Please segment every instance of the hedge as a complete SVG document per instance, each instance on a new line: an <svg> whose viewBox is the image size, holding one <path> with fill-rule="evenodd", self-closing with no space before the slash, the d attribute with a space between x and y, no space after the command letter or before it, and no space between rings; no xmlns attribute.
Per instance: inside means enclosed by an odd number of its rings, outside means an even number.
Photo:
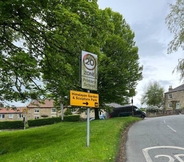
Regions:
<svg viewBox="0 0 184 162"><path fill-rule="evenodd" d="M23 129L24 128L24 124L23 121L2 121L4 122L0 122L0 129Z"/></svg>
<svg viewBox="0 0 184 162"><path fill-rule="evenodd" d="M28 120L28 123L29 127L38 126L47 125L56 123L61 122L61 117L55 117L53 118L46 118L42 119ZM0 122L0 129L23 129L24 127L24 125L23 121L2 121L4 122ZM65 121L70 122L75 122L80 120L80 115L72 115L68 116L64 116L64 123Z"/></svg>

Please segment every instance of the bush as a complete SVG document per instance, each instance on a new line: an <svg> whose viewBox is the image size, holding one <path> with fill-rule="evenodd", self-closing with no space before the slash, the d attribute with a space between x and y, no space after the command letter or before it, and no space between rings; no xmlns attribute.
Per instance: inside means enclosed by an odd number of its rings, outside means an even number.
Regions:
<svg viewBox="0 0 184 162"><path fill-rule="evenodd" d="M68 116L64 116L64 121L68 121L75 122L80 120L80 115L70 115Z"/></svg>
<svg viewBox="0 0 184 162"><path fill-rule="evenodd" d="M58 117L54 118L46 118L42 119L28 120L29 127L38 126L47 125L56 123L61 122L61 119Z"/></svg>
<svg viewBox="0 0 184 162"><path fill-rule="evenodd" d="M0 129L23 129L24 128L24 124L23 121L3 121L5 122L0 122Z"/></svg>
<svg viewBox="0 0 184 162"><path fill-rule="evenodd" d="M161 110L163 109L161 109L156 106L149 106L146 108L146 112L154 113L160 111Z"/></svg>
<svg viewBox="0 0 184 162"><path fill-rule="evenodd" d="M67 108L65 112L64 111L64 115L72 115L71 108Z"/></svg>
<svg viewBox="0 0 184 162"><path fill-rule="evenodd" d="M61 117L55 117L53 118L46 118L42 119L28 120L27 126L31 127L38 126L47 125L56 123L61 122ZM24 127L24 122L22 121L3 121L5 122L0 122L0 129L23 129ZM72 115L68 116L64 116L64 123L65 121L70 122L75 122L80 120L80 115Z"/></svg>

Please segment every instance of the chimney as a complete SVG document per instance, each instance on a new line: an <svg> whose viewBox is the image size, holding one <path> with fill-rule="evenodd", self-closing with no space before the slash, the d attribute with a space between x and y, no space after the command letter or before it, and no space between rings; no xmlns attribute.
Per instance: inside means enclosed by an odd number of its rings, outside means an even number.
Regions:
<svg viewBox="0 0 184 162"><path fill-rule="evenodd" d="M171 91L172 90L172 86L169 86L169 89L167 90Z"/></svg>

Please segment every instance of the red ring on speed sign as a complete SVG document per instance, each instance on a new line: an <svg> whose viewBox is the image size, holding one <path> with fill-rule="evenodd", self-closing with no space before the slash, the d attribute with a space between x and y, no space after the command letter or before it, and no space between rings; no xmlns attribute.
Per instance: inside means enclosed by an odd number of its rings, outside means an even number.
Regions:
<svg viewBox="0 0 184 162"><path fill-rule="evenodd" d="M90 54L85 54L87 55L84 55L83 59L83 63L85 67L89 70L94 70L96 66L96 60L94 56Z"/></svg>

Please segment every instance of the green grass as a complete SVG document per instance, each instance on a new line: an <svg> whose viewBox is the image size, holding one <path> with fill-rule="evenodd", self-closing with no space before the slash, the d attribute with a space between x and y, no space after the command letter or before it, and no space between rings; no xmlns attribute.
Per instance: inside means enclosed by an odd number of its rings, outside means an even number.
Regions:
<svg viewBox="0 0 184 162"><path fill-rule="evenodd" d="M124 118L115 118L104 120L96 120L90 122L90 146L86 148L86 122L64 122L52 125L45 126L26 129L28 130L4 131L0 132L0 161L5 162L69 162L111 162L115 161L118 150L122 130L131 123L140 120L139 118L128 117Z"/></svg>

